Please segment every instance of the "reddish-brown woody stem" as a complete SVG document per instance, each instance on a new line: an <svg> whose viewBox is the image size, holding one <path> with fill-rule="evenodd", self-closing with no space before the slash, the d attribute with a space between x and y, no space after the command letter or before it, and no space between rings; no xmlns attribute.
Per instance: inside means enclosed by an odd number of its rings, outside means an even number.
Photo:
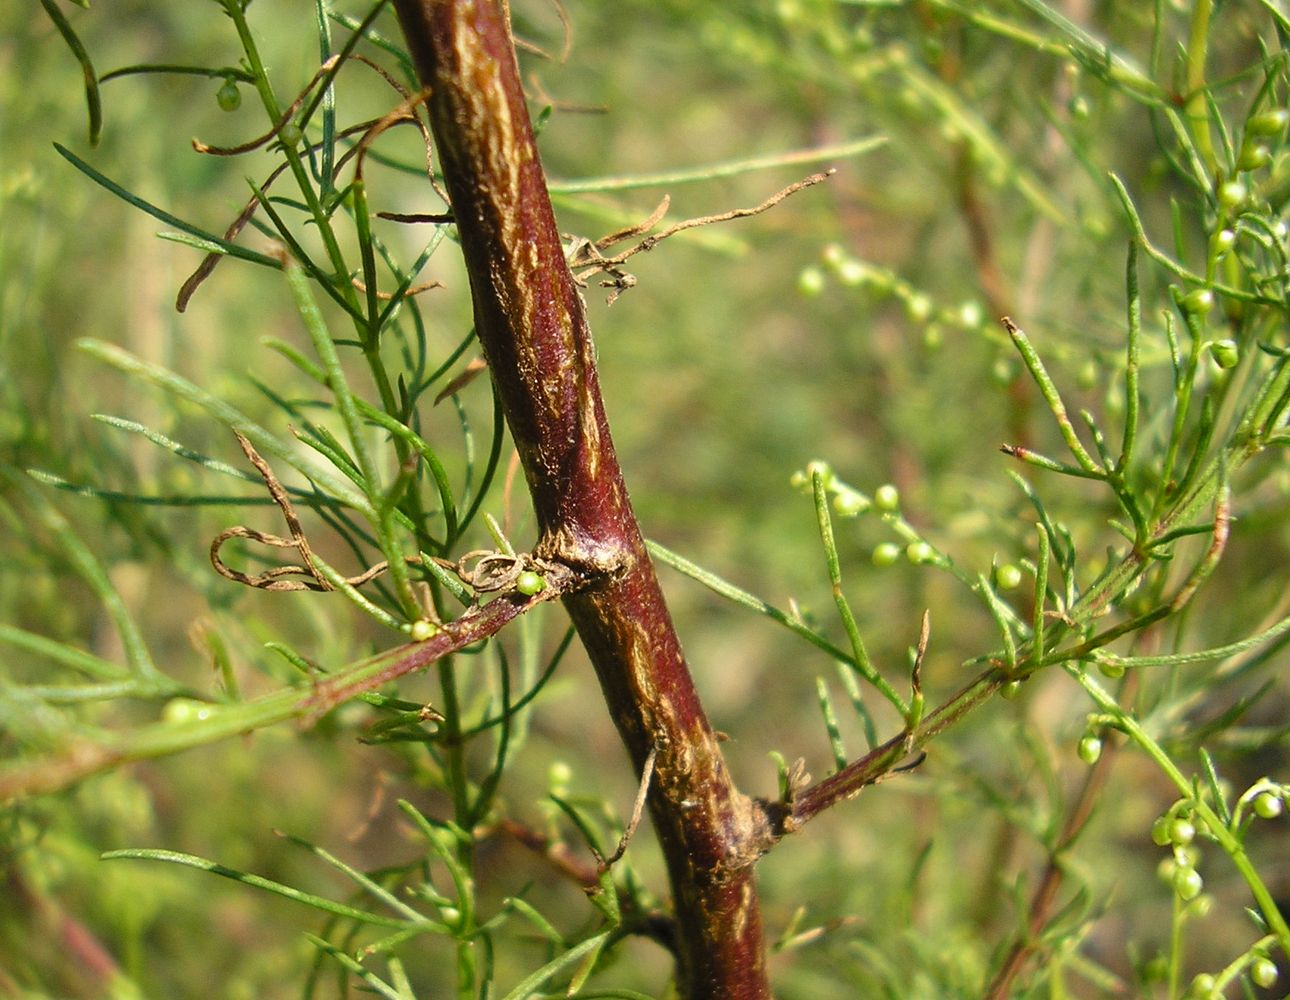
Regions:
<svg viewBox="0 0 1290 1000"><path fill-rule="evenodd" d="M656 763L648 801L673 882L681 992L686 998L717 997L738 1000L769 997L752 863L767 839L763 811L734 787L700 703L628 499L605 417L583 305L565 259L535 145L505 15L497 0L394 0L421 82L431 90L428 103L435 142L470 278L477 333L523 465L542 535L536 554L569 567L588 583L564 601L596 670L605 699L639 774L653 750Z"/></svg>

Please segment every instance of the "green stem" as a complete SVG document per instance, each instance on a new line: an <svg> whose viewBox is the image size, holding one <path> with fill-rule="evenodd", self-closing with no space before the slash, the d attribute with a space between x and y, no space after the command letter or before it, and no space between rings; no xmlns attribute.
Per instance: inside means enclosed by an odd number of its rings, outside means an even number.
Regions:
<svg viewBox="0 0 1290 1000"><path fill-rule="evenodd" d="M1209 30L1213 6L1212 0L1195 0L1190 23L1186 57L1187 99L1185 108L1195 143L1204 160L1206 166L1212 174L1218 165L1210 130L1206 97L1206 68Z"/></svg>
<svg viewBox="0 0 1290 1000"><path fill-rule="evenodd" d="M1203 820L1209 833L1230 858L1249 888L1270 931L1276 936L1283 951L1290 956L1290 929L1276 902L1248 856L1241 840L1209 803L1197 794L1193 785L1174 763L1167 753L1146 731L1087 671L1075 666L1067 666L1067 670L1101 709L1116 718L1117 724L1155 763Z"/></svg>

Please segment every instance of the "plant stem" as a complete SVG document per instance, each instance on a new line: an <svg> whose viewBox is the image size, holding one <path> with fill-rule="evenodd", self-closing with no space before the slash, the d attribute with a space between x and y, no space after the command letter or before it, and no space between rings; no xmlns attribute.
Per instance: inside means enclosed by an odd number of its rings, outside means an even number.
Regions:
<svg viewBox="0 0 1290 1000"><path fill-rule="evenodd" d="M477 332L524 468L542 536L538 553L568 567L588 585L564 601L597 673L609 710L639 774L652 751L656 753L649 803L672 881L677 924L679 993L684 997L769 998L763 939L752 869L766 816L735 788L699 701L623 483L601 399L590 336L581 300L563 253L535 144L505 16L497 0L395 0L398 15L423 85L428 86L431 124L472 287Z"/></svg>

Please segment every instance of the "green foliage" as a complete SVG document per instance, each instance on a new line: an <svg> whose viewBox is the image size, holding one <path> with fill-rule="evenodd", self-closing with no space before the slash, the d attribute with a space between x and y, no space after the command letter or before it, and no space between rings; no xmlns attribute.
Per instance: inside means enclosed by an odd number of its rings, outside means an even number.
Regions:
<svg viewBox="0 0 1290 1000"><path fill-rule="evenodd" d="M552 188L578 262L597 231L637 227L665 191L689 217L760 202L812 162L838 163L838 175L748 224L687 229L654 254L584 271L620 450L703 691L745 788L788 798L811 766L834 775L891 741L909 768L782 842L760 868L776 985L783 997L1210 996L1272 986L1290 954L1277 859L1285 857L1287 596L1290 378L1288 22L1273 4L1108 4L1080 24L1063 4L789 0L748 7L660 3L571 6L573 53L561 63L563 19L541 4L514 4ZM0 675L0 841L14 905L0 914L1 993L26 996L204 995L217 975L229 996L325 996L360 988L391 997L667 996L664 874L629 806L636 791L558 612L544 605L392 685L398 665L506 592L545 602L554 586L528 554L534 527L513 480L501 413L479 369L448 208L437 200L410 68L387 4L203 4L76 11L42 0L48 19L0 13L0 256L4 671ZM84 73L92 153L76 147L75 62ZM211 538L228 545L229 580L210 569ZM228 892L186 867L243 883Z"/></svg>

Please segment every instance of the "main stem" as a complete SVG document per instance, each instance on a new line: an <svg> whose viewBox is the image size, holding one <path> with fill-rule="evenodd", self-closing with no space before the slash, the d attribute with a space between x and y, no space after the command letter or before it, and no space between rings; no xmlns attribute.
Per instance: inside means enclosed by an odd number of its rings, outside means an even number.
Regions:
<svg viewBox="0 0 1290 1000"><path fill-rule="evenodd" d="M734 787L698 698L626 491L605 416L583 304L564 257L535 143L504 11L496 0L394 0L420 79L430 90L428 104L436 146L470 278L477 333L525 472L541 531L540 554L567 566L587 583L564 602L594 665L608 708L638 772L656 750L648 803L672 879L679 981L683 997L752 1000L770 997L752 864L765 837L763 813Z"/></svg>

